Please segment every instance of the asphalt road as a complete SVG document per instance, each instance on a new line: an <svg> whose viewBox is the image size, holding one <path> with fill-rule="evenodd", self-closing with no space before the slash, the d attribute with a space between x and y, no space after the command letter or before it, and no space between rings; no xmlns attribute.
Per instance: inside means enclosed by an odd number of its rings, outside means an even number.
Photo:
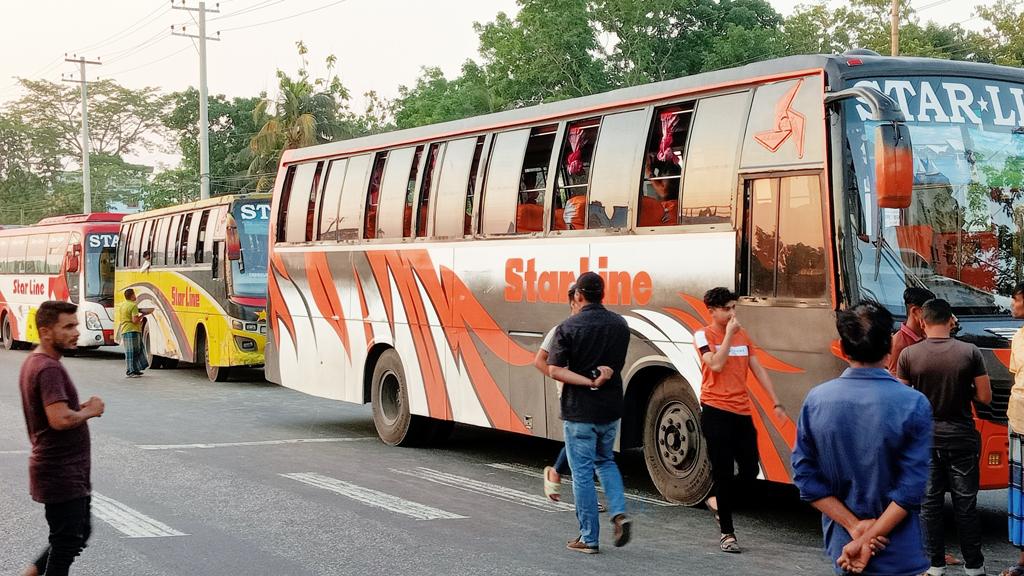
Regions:
<svg viewBox="0 0 1024 576"><path fill-rule="evenodd" d="M590 557L564 550L565 541L575 536L574 512L547 504L542 497L540 470L558 453L557 443L466 427L457 428L450 442L436 449L389 448L376 439L369 407L319 400L263 381L258 371L227 383L210 383L201 372L187 368L149 372L141 379L124 379L123 359L117 353L101 352L64 360L83 397L98 395L106 401L107 415L90 423L93 441L94 537L72 571L79 575L156 575L574 574L599 570L625 574L830 574L829 562L821 551L819 515L799 502L791 487L761 483L754 504L735 519L743 554L727 555L717 551L717 528L709 511L664 505L651 487L639 455L630 452L620 457L636 528L634 542L620 550L611 546L609 525L602 525L602 554ZM17 386L17 372L27 352L0 352L0 574L15 574L44 547L46 533L42 506L32 502L27 493L27 442ZM1016 556L1006 541L1005 491L984 492L979 501L990 573L996 573ZM949 539L955 551L950 515Z"/></svg>

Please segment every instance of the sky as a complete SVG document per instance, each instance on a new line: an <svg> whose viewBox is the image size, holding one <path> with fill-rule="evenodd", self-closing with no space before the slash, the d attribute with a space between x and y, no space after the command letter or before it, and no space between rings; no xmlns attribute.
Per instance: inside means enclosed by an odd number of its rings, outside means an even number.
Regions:
<svg viewBox="0 0 1024 576"><path fill-rule="evenodd" d="M207 35L221 38L207 43L209 92L231 96L251 96L275 90L277 69L293 72L300 66L295 43L302 39L309 51L307 57L315 77L324 73L323 59L329 54L337 56L340 78L353 95L353 106L359 111L363 102L362 94L372 89L385 98L397 96L399 85L413 85L423 66L438 66L450 77L456 75L465 59L477 56L477 38L472 23L492 21L498 12L516 13L516 0L220 0L218 14L208 14ZM0 103L19 96L15 77L60 81L62 73L77 77L78 65L64 62L64 53L100 60L104 64L87 68L87 79L109 78L129 87L157 86L169 92L198 85L198 53L193 40L171 35L171 26L185 26L185 33L198 34L193 12L172 9L170 0L38 0L4 3L5 28L0 41ZM912 0L920 18L946 24L963 22L964 27L979 28L982 22L973 16L977 0ZM768 0L781 14L787 15L807 0ZM173 155L148 154L136 159L150 163L174 163ZM185 0L187 6L198 7L197 0ZM216 9L216 2L207 2L207 8ZM843 0L828 0L834 6Z"/></svg>

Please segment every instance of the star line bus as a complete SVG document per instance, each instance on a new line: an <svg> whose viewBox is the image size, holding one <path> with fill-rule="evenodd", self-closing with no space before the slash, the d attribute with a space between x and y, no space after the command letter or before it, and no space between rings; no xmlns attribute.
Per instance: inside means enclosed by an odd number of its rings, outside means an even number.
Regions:
<svg viewBox="0 0 1024 576"><path fill-rule="evenodd" d="M710 287L727 286L740 293L739 313L791 417L777 418L767 393L750 378L763 479L789 483L796 415L809 389L843 371L834 313L863 298L873 298L903 316L902 290L923 285L951 302L962 325L958 337L982 347L995 390L992 405L977 407L983 487L1005 487L1009 339L1019 325L1007 317L1009 289L1022 278L1022 190L1012 185L1024 159L1024 71L989 65L853 53L833 56L796 56L502 113L288 151L282 159L273 199L268 294L267 377L287 387L334 400L371 404L377 432L387 444L422 443L447 432L455 422L556 439L563 438L555 387L530 365L543 335L566 316L566 287L581 271L594 270L607 280L606 304L626 318L633 334L624 374L626 404L618 448L642 448L653 482L666 498L689 505L702 501L711 489L710 466L700 428L700 364L692 334L711 321L700 297Z"/></svg>
<svg viewBox="0 0 1024 576"><path fill-rule="evenodd" d="M26 347L39 342L34 320L37 307L46 300L62 300L77 304L80 335L78 349L90 349L113 345L114 256L121 214L94 213L87 215L72 215L47 218L32 226L0 230L0 343L8 350Z"/></svg>
<svg viewBox="0 0 1024 576"><path fill-rule="evenodd" d="M124 289L134 288L140 308L152 308L154 313L145 318L142 339L152 368L174 368L180 360L204 367L210 381L226 381L235 366L262 366L266 330L265 311L267 248L271 197L265 194L226 196L141 213L126 217L120 229L121 247L117 255L116 297L119 304L124 298ZM149 267L144 265L147 252L150 257Z"/></svg>

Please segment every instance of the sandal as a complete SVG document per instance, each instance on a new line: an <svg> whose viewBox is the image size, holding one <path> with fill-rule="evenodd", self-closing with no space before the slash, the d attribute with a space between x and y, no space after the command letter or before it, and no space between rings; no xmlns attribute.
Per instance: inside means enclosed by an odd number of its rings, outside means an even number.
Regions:
<svg viewBox="0 0 1024 576"><path fill-rule="evenodd" d="M551 500L556 502L560 501L560 492L561 484L560 477L557 472L553 467L549 466L544 468L544 495ZM559 481L550 480L552 474L559 477Z"/></svg>
<svg viewBox="0 0 1024 576"><path fill-rule="evenodd" d="M740 553L741 551L736 538L735 534L723 534L720 540L720 548L723 552L732 553Z"/></svg>
<svg viewBox="0 0 1024 576"><path fill-rule="evenodd" d="M1007 568L1000 572L1000 576L1024 576L1024 565L1019 564L1014 566Z"/></svg>

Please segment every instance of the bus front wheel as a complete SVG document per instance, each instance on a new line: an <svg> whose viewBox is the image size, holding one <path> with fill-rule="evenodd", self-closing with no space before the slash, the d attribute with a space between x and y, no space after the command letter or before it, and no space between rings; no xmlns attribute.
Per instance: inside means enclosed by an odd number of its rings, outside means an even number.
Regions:
<svg viewBox="0 0 1024 576"><path fill-rule="evenodd" d="M663 379L655 388L648 402L644 423L644 454L647 467L653 482L661 494L669 500L688 506L699 504L709 495L712 487L711 467L706 445L700 427L700 406L693 392L684 379L676 374Z"/></svg>
<svg viewBox="0 0 1024 576"><path fill-rule="evenodd" d="M143 325L142 339L148 365L153 369L162 369L165 365L164 358L153 353L151 343L151 332L149 323L148 322Z"/></svg>
<svg viewBox="0 0 1024 576"><path fill-rule="evenodd" d="M409 446L429 442L431 420L427 418L411 414L409 406L408 391L400 356L394 349L388 349L381 354L375 365L372 379L371 398L372 410L375 427L381 440L390 446Z"/></svg>
<svg viewBox="0 0 1024 576"><path fill-rule="evenodd" d="M230 367L219 367L211 364L210 355L210 345L205 333L201 332L196 346L196 350L199 356L195 363L204 366L208 379L212 382L226 382L230 375L231 371Z"/></svg>

